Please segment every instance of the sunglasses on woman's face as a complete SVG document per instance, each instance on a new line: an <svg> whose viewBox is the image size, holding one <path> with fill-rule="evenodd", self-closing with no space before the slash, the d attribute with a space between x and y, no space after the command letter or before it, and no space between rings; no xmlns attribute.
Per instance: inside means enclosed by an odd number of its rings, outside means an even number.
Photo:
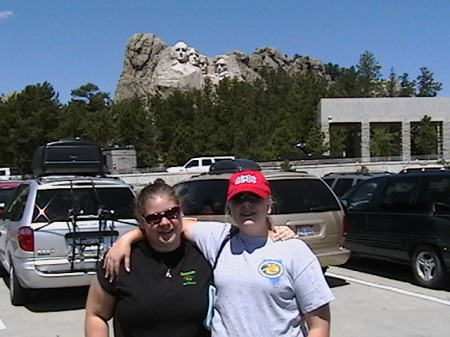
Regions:
<svg viewBox="0 0 450 337"><path fill-rule="evenodd" d="M163 218L167 218L169 220L178 219L180 214L180 207L176 206L177 207L170 208L167 210L162 212L158 212L150 214L143 216L147 224L151 225L155 225L160 223L161 222Z"/></svg>
<svg viewBox="0 0 450 337"><path fill-rule="evenodd" d="M255 204L260 202L262 199L262 198L255 194L251 193L240 193L231 199L232 202L238 204L242 204L248 202Z"/></svg>

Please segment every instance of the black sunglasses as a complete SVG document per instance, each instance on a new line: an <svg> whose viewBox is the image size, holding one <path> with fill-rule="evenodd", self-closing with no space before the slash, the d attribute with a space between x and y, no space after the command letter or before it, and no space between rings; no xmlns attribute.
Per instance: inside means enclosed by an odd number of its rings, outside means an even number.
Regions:
<svg viewBox="0 0 450 337"><path fill-rule="evenodd" d="M150 225L154 225L159 224L162 220L163 216L169 220L178 219L180 214L180 207L176 207L170 208L166 211L153 213L145 216L143 215L144 220L145 219L146 223Z"/></svg>
<svg viewBox="0 0 450 337"><path fill-rule="evenodd" d="M262 199L262 198L255 194L251 193L240 193L231 199L232 202L241 204L246 202L255 203L259 203Z"/></svg>

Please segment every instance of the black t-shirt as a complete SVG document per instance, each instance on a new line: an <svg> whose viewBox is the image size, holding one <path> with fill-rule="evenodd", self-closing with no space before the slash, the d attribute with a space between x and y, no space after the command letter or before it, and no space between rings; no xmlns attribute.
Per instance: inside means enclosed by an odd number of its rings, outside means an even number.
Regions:
<svg viewBox="0 0 450 337"><path fill-rule="evenodd" d="M99 266L97 275L100 283L106 291L116 297L116 306L114 314L114 329L115 337L206 337L211 335L204 327L202 323L206 315L208 303L207 289L211 278L211 267L197 248L187 241L173 252L161 253L154 251L145 240L133 245L131 255L131 272L127 273L122 267L119 276L113 283L109 283L104 277L104 270Z"/></svg>

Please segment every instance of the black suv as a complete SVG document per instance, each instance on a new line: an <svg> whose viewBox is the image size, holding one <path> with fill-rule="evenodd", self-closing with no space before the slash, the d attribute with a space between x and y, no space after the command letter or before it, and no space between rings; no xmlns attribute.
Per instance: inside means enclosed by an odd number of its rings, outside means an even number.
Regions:
<svg viewBox="0 0 450 337"><path fill-rule="evenodd" d="M450 172L428 172L401 174L396 174L374 178L364 181L344 195L341 200L346 209L348 224L348 230L346 238L346 246L355 254L402 263L411 264L415 279L422 286L433 288L438 288L448 281L448 273L450 269Z"/></svg>
<svg viewBox="0 0 450 337"><path fill-rule="evenodd" d="M322 177L322 178L332 189L338 197L340 197L353 187L365 180L370 179L377 176L391 174L388 172L380 172L378 173L329 173Z"/></svg>

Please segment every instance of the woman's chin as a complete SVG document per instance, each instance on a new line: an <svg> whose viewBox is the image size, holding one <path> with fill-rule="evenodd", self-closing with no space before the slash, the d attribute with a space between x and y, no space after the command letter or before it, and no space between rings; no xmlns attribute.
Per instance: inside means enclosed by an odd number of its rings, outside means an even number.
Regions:
<svg viewBox="0 0 450 337"><path fill-rule="evenodd" d="M241 222L243 226L253 226L255 223L256 222L252 219L243 219L243 221Z"/></svg>
<svg viewBox="0 0 450 337"><path fill-rule="evenodd" d="M180 240L181 240L179 235L176 234L178 233L172 232L170 233L164 234L160 234L158 240L160 245L164 245L171 246L175 244L179 244Z"/></svg>

